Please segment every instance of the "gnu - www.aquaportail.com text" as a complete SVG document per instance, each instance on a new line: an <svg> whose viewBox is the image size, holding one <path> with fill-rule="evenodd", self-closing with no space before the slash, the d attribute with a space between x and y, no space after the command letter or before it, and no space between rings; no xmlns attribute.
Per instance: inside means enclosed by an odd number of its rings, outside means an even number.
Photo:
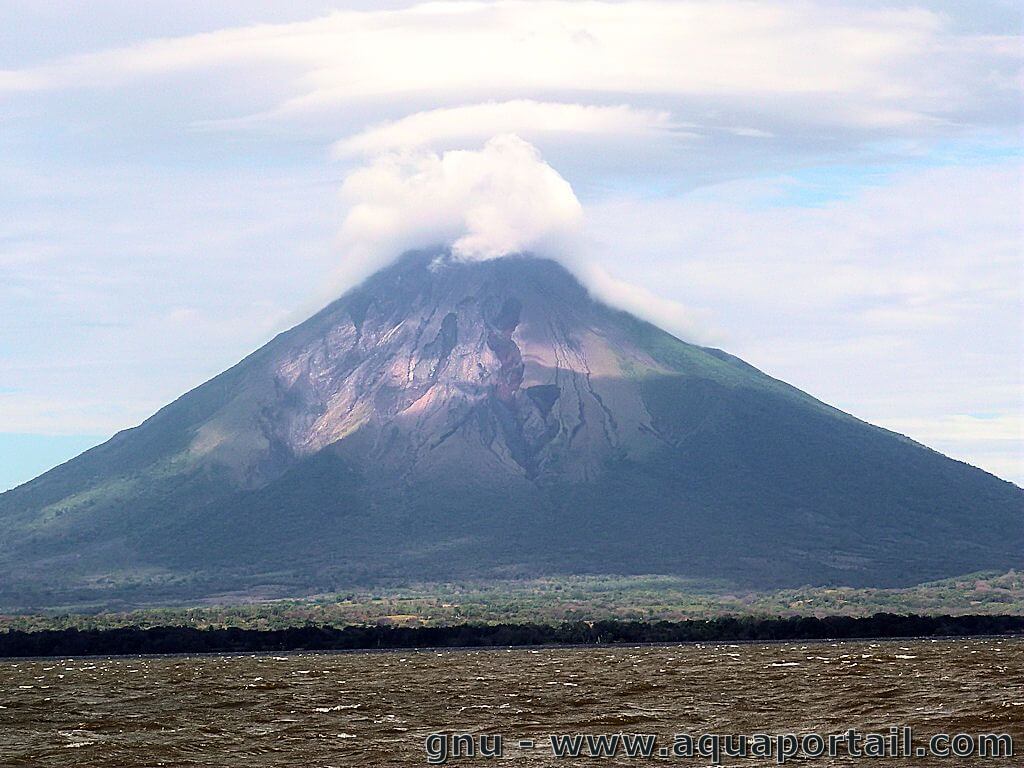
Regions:
<svg viewBox="0 0 1024 768"><path fill-rule="evenodd" d="M845 757L870 759L914 758L1005 758L1014 756L1013 738L1006 734L936 734L918 738L908 726L894 726L885 732L861 732L855 729L830 734L808 733L757 734L677 733L666 739L656 734L622 733L555 734L541 738L505 738L501 734L435 733L427 737L425 744L427 763L436 765L463 758L501 758L510 748L520 751L544 750L557 759L632 758L686 758L706 760L716 766L726 759L748 758L771 759L781 765L793 760L827 757Z"/></svg>

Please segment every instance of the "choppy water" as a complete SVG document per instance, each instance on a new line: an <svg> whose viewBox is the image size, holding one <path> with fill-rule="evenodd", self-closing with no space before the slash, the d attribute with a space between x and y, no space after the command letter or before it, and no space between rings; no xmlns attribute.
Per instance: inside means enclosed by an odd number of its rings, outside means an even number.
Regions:
<svg viewBox="0 0 1024 768"><path fill-rule="evenodd" d="M672 733L732 733L808 731L840 732L850 727L884 732L893 724L912 725L917 733L1004 732L1012 734L1019 752L1024 750L1024 639L954 641L900 641L766 645L706 645L326 654L39 660L0 660L0 766L384 766L425 764L424 738L432 732L501 733L504 738L505 765L644 765L655 761L623 757L611 760L555 759L547 748L518 749L517 740L530 737L543 745L552 733L656 732L670 744ZM1021 765L1020 757L1008 760L956 759L893 762L818 759L803 765ZM657 764L707 765L709 760L670 758ZM729 765L772 764L754 759L731 759ZM479 759L450 761L456 765L496 763Z"/></svg>

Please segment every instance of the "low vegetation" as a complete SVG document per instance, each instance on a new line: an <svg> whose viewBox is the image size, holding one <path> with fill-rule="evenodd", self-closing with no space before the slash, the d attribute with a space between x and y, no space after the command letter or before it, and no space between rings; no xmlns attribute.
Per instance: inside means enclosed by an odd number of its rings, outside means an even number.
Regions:
<svg viewBox="0 0 1024 768"><path fill-rule="evenodd" d="M386 625L416 627L445 627L469 623L493 625L510 623L555 625L568 622L613 620L642 622L702 620L731 616L766 618L846 616L867 617L879 613L906 615L1024 615L1024 573L1012 572L1004 574L978 574L901 589L804 588L767 592L725 592L720 585L698 583L670 577L566 577L498 583L424 584L319 596L301 600L273 600L239 604L245 596L233 595L232 603L85 613L18 614L0 616L0 631L97 630L124 627L177 627L271 630L308 626Z"/></svg>

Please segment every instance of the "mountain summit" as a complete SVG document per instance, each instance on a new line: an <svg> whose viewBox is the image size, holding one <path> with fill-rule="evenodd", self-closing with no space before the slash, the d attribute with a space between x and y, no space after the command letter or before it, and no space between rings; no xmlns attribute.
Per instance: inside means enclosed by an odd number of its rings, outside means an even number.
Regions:
<svg viewBox="0 0 1024 768"><path fill-rule="evenodd" d="M0 497L0 606L36 606L122 599L132 601L186 599L235 592L265 595L296 594L388 580L499 578L551 574L670 573L751 588L808 584L904 585L982 570L1024 567L1024 491L1005 481L845 414L719 350L695 346L591 298L571 274L553 261L519 256L466 264L435 253L411 253L212 380L181 397L140 425Z"/></svg>

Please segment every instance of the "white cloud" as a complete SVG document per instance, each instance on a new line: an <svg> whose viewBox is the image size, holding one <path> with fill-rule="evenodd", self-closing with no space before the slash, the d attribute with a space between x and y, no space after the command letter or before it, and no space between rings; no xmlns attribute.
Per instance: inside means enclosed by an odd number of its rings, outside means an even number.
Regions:
<svg viewBox="0 0 1024 768"><path fill-rule="evenodd" d="M807 124L842 125L881 130L918 129L966 120L1015 119L1021 55L1012 35L960 34L948 15L919 8L882 9L834 3L727 0L712 2L592 2L500 0L496 2L429 3L399 10L340 11L307 22L255 25L190 36L145 41L133 46L60 59L38 67L0 72L0 88L10 91L89 86L105 87L172 73L246 71L268 91L279 91L268 83L287 84L274 106L254 110L280 119L367 99L428 94L435 99L456 94L464 103L468 94L517 94L552 100L552 94L591 93L696 97L762 114L780 114Z"/></svg>
<svg viewBox="0 0 1024 768"><path fill-rule="evenodd" d="M542 160L536 148L513 134L492 137L482 149L385 155L348 175L341 189L342 199L350 206L341 229L341 252L346 256L343 283L368 274L407 249L437 244L450 245L455 256L466 259L487 259L518 252L562 253L577 235L582 218L582 208L568 182Z"/></svg>
<svg viewBox="0 0 1024 768"><path fill-rule="evenodd" d="M382 123L335 144L335 156L342 157L359 154L374 155L396 150L408 150L417 148L473 144L502 133L513 133L527 138L537 134L594 134L643 136L649 134L673 130L676 136L680 133L666 110L636 109L627 105L609 106L590 106L577 104L540 102L525 99L502 102L491 102L418 112L398 120Z"/></svg>
<svg viewBox="0 0 1024 768"><path fill-rule="evenodd" d="M924 441L940 440L962 442L991 441L1024 443L1024 414L1013 414L990 417L982 417L963 414L954 414L937 419L930 420L918 419L899 419L886 421L885 427L910 435L915 435Z"/></svg>
<svg viewBox="0 0 1024 768"><path fill-rule="evenodd" d="M839 307L859 325L901 320L898 324L931 326L944 315L949 323L980 308L970 303L984 296L1002 303L1018 300L1021 245L1020 199L1024 188L1024 166L1011 162L908 170L843 190L841 171L830 182L840 188L833 198L813 203L799 202L800 180L740 181L708 187L690 195L652 199L621 196L588 205L587 230L596 251L617 262L629 261L635 273L690 294L697 292L729 302L740 301L786 315Z"/></svg>
<svg viewBox="0 0 1024 768"><path fill-rule="evenodd" d="M684 339L691 341L697 339L706 344L715 339L715 332L707 326L706 313L700 313L682 303L660 295L645 287L616 277L603 267L582 257L570 261L569 265L584 283L592 296L609 305L629 312L643 318Z"/></svg>
<svg viewBox="0 0 1024 768"><path fill-rule="evenodd" d="M323 163L296 176L287 169L162 168L107 163L98 171L48 157L27 168L8 161L0 171L0 282L0 432L99 434L133 426L163 405L226 368L304 316L288 321L285 315L309 296L311 280L329 273L338 260L329 243L338 220L337 202L323 190L336 188Z"/></svg>
<svg viewBox="0 0 1024 768"><path fill-rule="evenodd" d="M910 437L948 455L979 467L1024 486L1024 416L1018 413L979 417L965 414L954 414L932 418L898 418L881 420L880 425Z"/></svg>
<svg viewBox="0 0 1024 768"><path fill-rule="evenodd" d="M1024 251L1020 204L1024 190L1024 168L1018 161L904 170L860 187L856 182L829 201L786 202L801 186L799 179L731 182L672 199L621 198L586 205L587 254L599 267L684 304L722 339L714 342L772 374L866 420L896 428L933 447L1019 482L1024 481L1024 442L1011 438L1024 409L1021 351L1024 341L1021 257ZM634 311L653 317L641 301Z"/></svg>

